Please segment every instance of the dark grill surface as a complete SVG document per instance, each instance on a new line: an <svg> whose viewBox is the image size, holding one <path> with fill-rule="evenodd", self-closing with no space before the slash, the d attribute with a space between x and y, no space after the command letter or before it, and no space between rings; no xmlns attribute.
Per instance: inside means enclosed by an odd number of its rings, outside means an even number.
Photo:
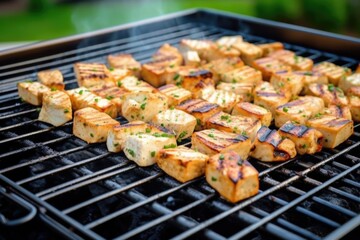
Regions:
<svg viewBox="0 0 360 240"><path fill-rule="evenodd" d="M117 238L152 239L181 238L236 239L244 237L248 239L311 239L348 237L354 239L360 223L360 161L359 154L360 127L356 124L354 136L335 149L325 149L319 154L300 156L283 163L264 163L251 159L251 163L260 173L260 193L235 205L225 201L201 178L182 184L163 173L157 166L140 168L120 154L108 153L105 144L88 144L73 136L71 122L59 127L54 127L38 121L38 109L28 104L21 102L17 94L16 83L27 79L36 80L36 72L43 69L58 68L63 72L67 90L77 86L72 67L73 63L81 61L105 63L106 56L111 53L132 53L135 58L143 63L151 60L151 55L164 43L177 44L182 38L207 39L216 39L222 36L240 34L249 42L262 43L274 41L249 32L223 28L191 19L185 20L178 16L173 23L146 30L134 27L116 32L107 38L100 38L94 43L93 38L86 38L73 47L59 53L42 51L34 57L17 61L9 60L9 64L0 66L0 214L0 223L13 220L28 222L17 227L0 225L0 239L17 236L19 230L33 232L24 238ZM327 61L354 69L359 60L286 43L286 48L294 51L299 55L312 58L315 62ZM34 226L45 225L40 229L30 227ZM121 123L125 123L125 119L117 118ZM157 26L160 22L150 23ZM34 216L34 205L37 211Z"/></svg>

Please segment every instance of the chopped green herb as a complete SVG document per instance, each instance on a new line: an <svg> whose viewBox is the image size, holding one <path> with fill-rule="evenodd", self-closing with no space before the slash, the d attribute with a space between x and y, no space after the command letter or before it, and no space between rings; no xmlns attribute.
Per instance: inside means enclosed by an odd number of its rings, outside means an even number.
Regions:
<svg viewBox="0 0 360 240"><path fill-rule="evenodd" d="M304 75L308 76L312 76L314 74L311 72L305 72Z"/></svg>
<svg viewBox="0 0 360 240"><path fill-rule="evenodd" d="M334 92L335 86L333 84L328 84L328 90L332 92L333 90Z"/></svg>
<svg viewBox="0 0 360 240"><path fill-rule="evenodd" d="M214 135L211 133L207 135L210 136L208 137L214 138Z"/></svg>
<svg viewBox="0 0 360 240"><path fill-rule="evenodd" d="M51 91L57 91L57 89L53 87L51 87Z"/></svg>
<svg viewBox="0 0 360 240"><path fill-rule="evenodd" d="M151 131L151 129L150 128L146 128L145 131L146 133L150 133Z"/></svg>
<svg viewBox="0 0 360 240"><path fill-rule="evenodd" d="M178 139L178 140L180 143L182 139L187 135L187 131L184 131L180 133Z"/></svg>
<svg viewBox="0 0 360 240"><path fill-rule="evenodd" d="M229 116L227 115L222 115L221 118L221 120L228 120L229 118Z"/></svg>
<svg viewBox="0 0 360 240"><path fill-rule="evenodd" d="M94 101L97 102L100 100L97 98L95 98Z"/></svg>
<svg viewBox="0 0 360 240"><path fill-rule="evenodd" d="M81 96L83 94L83 90L80 90L79 93Z"/></svg>
<svg viewBox="0 0 360 240"><path fill-rule="evenodd" d="M284 87L284 83L280 82L278 85L280 86L278 87Z"/></svg>
<svg viewBox="0 0 360 240"><path fill-rule="evenodd" d="M217 181L217 177L216 179L213 175L211 178L212 181Z"/></svg>
<svg viewBox="0 0 360 240"><path fill-rule="evenodd" d="M317 118L321 117L322 115L322 113L317 113L317 115L316 113L314 117Z"/></svg>
<svg viewBox="0 0 360 240"><path fill-rule="evenodd" d="M106 96L107 101L108 100L111 100L115 97L111 96Z"/></svg>
<svg viewBox="0 0 360 240"><path fill-rule="evenodd" d="M140 107L143 111L145 109L146 105L146 103L144 103L140 105Z"/></svg>
<svg viewBox="0 0 360 240"><path fill-rule="evenodd" d="M241 134L241 135L246 136L247 136L247 135L246 131L242 131Z"/></svg>
<svg viewBox="0 0 360 240"><path fill-rule="evenodd" d="M172 68L176 65L172 64L168 67Z"/></svg>
<svg viewBox="0 0 360 240"><path fill-rule="evenodd" d="M155 157L155 151L153 151L150 153L151 157Z"/></svg>
<svg viewBox="0 0 360 240"><path fill-rule="evenodd" d="M300 147L302 148L306 148L307 146L308 145L304 144Z"/></svg>
<svg viewBox="0 0 360 240"><path fill-rule="evenodd" d="M29 83L33 83L33 81L31 80L27 80L24 82Z"/></svg>
<svg viewBox="0 0 360 240"><path fill-rule="evenodd" d="M176 74L173 79L173 80L177 81L175 80L179 79L180 75L178 74Z"/></svg>
<svg viewBox="0 0 360 240"><path fill-rule="evenodd" d="M200 119L196 119L198 127L199 126L201 126L201 120Z"/></svg>
<svg viewBox="0 0 360 240"><path fill-rule="evenodd" d="M112 67L109 68L110 71L114 71L114 68Z"/></svg>
<svg viewBox="0 0 360 240"><path fill-rule="evenodd" d="M166 144L163 148L165 149L174 148L176 147L176 144L172 144L174 143L167 145Z"/></svg>
<svg viewBox="0 0 360 240"><path fill-rule="evenodd" d="M91 135L89 136L94 137L94 134L92 133L89 134Z"/></svg>
<svg viewBox="0 0 360 240"><path fill-rule="evenodd" d="M126 149L127 152L133 157L135 157L135 152L131 149Z"/></svg>
<svg viewBox="0 0 360 240"><path fill-rule="evenodd" d="M299 56L295 55L294 56L295 63L298 63L299 61Z"/></svg>
<svg viewBox="0 0 360 240"><path fill-rule="evenodd" d="M64 113L69 113L69 110L68 109L64 109Z"/></svg>
<svg viewBox="0 0 360 240"><path fill-rule="evenodd" d="M175 109L173 105L172 107L171 105L170 110L174 110Z"/></svg>
<svg viewBox="0 0 360 240"><path fill-rule="evenodd" d="M36 108L36 111L39 112L41 111L41 108Z"/></svg>
<svg viewBox="0 0 360 240"><path fill-rule="evenodd" d="M286 112L288 112L288 107L283 107L283 111Z"/></svg>
<svg viewBox="0 0 360 240"><path fill-rule="evenodd" d="M224 160L224 158L225 158L223 154L220 154L219 159L220 160Z"/></svg>
<svg viewBox="0 0 360 240"><path fill-rule="evenodd" d="M176 98L180 97L178 96L180 95L174 94L172 95Z"/></svg>
<svg viewBox="0 0 360 240"><path fill-rule="evenodd" d="M237 163L239 166L243 165L243 160L241 159L239 159Z"/></svg>
<svg viewBox="0 0 360 240"><path fill-rule="evenodd" d="M117 81L117 86L120 87L122 86L122 82L120 81L121 80Z"/></svg>
<svg viewBox="0 0 360 240"><path fill-rule="evenodd" d="M236 79L232 79L232 83L236 83L237 82Z"/></svg>

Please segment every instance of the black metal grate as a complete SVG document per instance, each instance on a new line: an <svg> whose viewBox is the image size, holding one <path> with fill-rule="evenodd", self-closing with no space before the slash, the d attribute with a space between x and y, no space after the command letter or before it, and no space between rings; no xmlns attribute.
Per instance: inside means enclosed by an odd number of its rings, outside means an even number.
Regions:
<svg viewBox="0 0 360 240"><path fill-rule="evenodd" d="M64 52L48 55L44 51L41 57L0 66L0 184L10 191L15 192L42 210L39 215L66 237L135 239L194 238L225 239L238 239L242 237L249 239L303 239L338 238L347 234L353 238L360 221L360 160L359 153L360 127L355 125L355 133L344 143L334 150L327 149L315 155L300 156L284 163L266 163L250 160L260 174L261 185L259 194L236 205L226 202L201 178L182 184L169 177L156 167L139 168L122 154L108 153L105 144L87 144L73 136L71 122L59 127L52 127L37 120L38 109L20 101L16 89L16 83L28 79L35 80L37 71L56 67L63 72L67 90L77 86L72 67L73 63L81 61L105 62L107 54L121 52L133 54L135 58L143 63L149 61L153 52L165 42L176 45L182 38L215 39L225 35L242 34L246 41L254 43L272 42L268 38L200 23L191 19L151 31L131 32L126 38L116 38L116 33L112 39L94 44L86 39L79 44L80 48L71 48ZM358 60L286 43L286 48L294 51L299 55L309 57L315 62L328 61L355 69ZM125 123L120 116L119 121Z"/></svg>

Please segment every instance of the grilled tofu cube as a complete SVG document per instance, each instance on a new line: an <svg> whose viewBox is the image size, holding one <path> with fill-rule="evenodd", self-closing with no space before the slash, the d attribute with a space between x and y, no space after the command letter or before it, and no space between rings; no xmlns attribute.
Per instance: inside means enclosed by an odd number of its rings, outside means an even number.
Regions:
<svg viewBox="0 0 360 240"><path fill-rule="evenodd" d="M236 104L242 100L240 96L232 92L223 90L216 90L209 96L208 96L205 98L208 102L217 104L221 107L224 112L230 113Z"/></svg>
<svg viewBox="0 0 360 240"><path fill-rule="evenodd" d="M337 118L333 116L327 115L320 115L307 121L307 125L314 128L322 133L324 137L322 141L323 147L328 148L334 148L336 147L348 139L353 133L354 129L353 125L353 121L347 119L341 118Z"/></svg>
<svg viewBox="0 0 360 240"><path fill-rule="evenodd" d="M122 106L123 98L129 91L123 88L121 88L109 85L102 85L102 86L94 88L89 88L90 91L99 96L108 100L116 106L118 114L121 115L122 115Z"/></svg>
<svg viewBox="0 0 360 240"><path fill-rule="evenodd" d="M239 35L235 36L226 36L219 38L216 42L218 45L227 47L231 47L236 44L244 42L243 41L243 37Z"/></svg>
<svg viewBox="0 0 360 240"><path fill-rule="evenodd" d="M265 57L265 56L269 55L269 54L279 50L283 50L284 48L283 44L280 42L274 42L270 43L256 45L261 48L263 52L263 56Z"/></svg>
<svg viewBox="0 0 360 240"><path fill-rule="evenodd" d="M190 137L194 131L195 127L197 123L195 117L181 110L175 109L169 109L157 114L156 114L152 121L155 125L159 125L164 127L175 132L177 140L180 141L183 139Z"/></svg>
<svg viewBox="0 0 360 240"><path fill-rule="evenodd" d="M168 84L159 88L159 91L163 94L167 96L169 106L175 106L186 100L191 99L192 95L193 94L189 91L183 88L181 88L173 84Z"/></svg>
<svg viewBox="0 0 360 240"><path fill-rule="evenodd" d="M159 167L165 172L169 175L173 177L177 180L183 183L204 175L206 162L210 158L206 155L201 153L185 147L179 146L181 147L160 150L156 157L156 161Z"/></svg>
<svg viewBox="0 0 360 240"><path fill-rule="evenodd" d="M174 66L178 66L182 65L183 61L183 57L179 50L176 48L166 43L165 44L161 46L159 50L153 55L153 58L155 62L168 61L169 59L173 59L173 63L169 64Z"/></svg>
<svg viewBox="0 0 360 240"><path fill-rule="evenodd" d="M263 56L263 50L259 47L257 45L246 42L239 42L239 41L235 43L231 46L233 47L239 51L240 51L241 55L241 57L246 64L250 65L254 62L253 61Z"/></svg>
<svg viewBox="0 0 360 240"><path fill-rule="evenodd" d="M295 124L289 121L284 124L279 130L279 134L283 137L288 138L295 143L296 150L298 154L302 155L307 154L313 154L321 151L322 147L321 142L323 137L322 133L315 129L302 125Z"/></svg>
<svg viewBox="0 0 360 240"><path fill-rule="evenodd" d="M235 203L239 201L252 196L258 193L259 187L258 171L247 161L239 156L235 151L231 151L223 154L218 154L213 156L207 161L205 173L208 184L214 188L223 197L230 202Z"/></svg>
<svg viewBox="0 0 360 240"><path fill-rule="evenodd" d="M127 69L111 68L110 71L110 73L114 82L113 86L118 85L121 81L123 79L127 77L133 76L133 72Z"/></svg>
<svg viewBox="0 0 360 240"><path fill-rule="evenodd" d="M360 73L356 73L349 76L344 76L340 78L338 87L340 88L345 92L346 92L352 87L360 86Z"/></svg>
<svg viewBox="0 0 360 240"><path fill-rule="evenodd" d="M181 39L179 47L181 52L194 51L196 51L201 59L205 59L207 52L211 51L216 48L216 47L215 43L209 40L201 40L185 39Z"/></svg>
<svg viewBox="0 0 360 240"><path fill-rule="evenodd" d="M286 138L282 138L280 134L276 130L272 130L264 126L260 128L257 134L253 149L250 156L258 160L266 162L285 161L295 157L296 155L296 151L295 144L291 140Z"/></svg>
<svg viewBox="0 0 360 240"><path fill-rule="evenodd" d="M147 63L142 65L141 71L141 75L144 80L150 84L155 87L159 87L165 84L166 82L165 78L167 65L168 67L168 62L150 62L152 63Z"/></svg>
<svg viewBox="0 0 360 240"><path fill-rule="evenodd" d="M50 88L58 90L63 90L65 89L65 85L63 80L63 76L60 70L54 69L56 70L47 70L38 72L37 77L39 82Z"/></svg>
<svg viewBox="0 0 360 240"><path fill-rule="evenodd" d="M38 82L34 82L29 81L25 82L22 82L17 84L18 92L20 98L24 101L31 104L36 106L40 106L42 103L43 94L49 92L50 92L50 88Z"/></svg>
<svg viewBox="0 0 360 240"><path fill-rule="evenodd" d="M129 121L139 120L149 122L154 116L160 112L164 111L168 108L167 97L159 93L139 92L137 93L130 93L125 96L122 107L122 112L124 117Z"/></svg>
<svg viewBox="0 0 360 240"><path fill-rule="evenodd" d="M91 107L107 114L111 117L113 118L117 117L117 113L118 111L116 105L114 104L109 100L96 95L94 93L90 92L90 90L84 87L74 89L66 91L70 98L72 105L73 109L76 110L88 107Z"/></svg>
<svg viewBox="0 0 360 240"><path fill-rule="evenodd" d="M223 58L211 61L207 64L203 65L203 68L211 71L213 75L213 79L217 82L220 80L222 75L230 71L235 69L240 68L244 65L243 61L238 57L235 57L231 58Z"/></svg>
<svg viewBox="0 0 360 240"><path fill-rule="evenodd" d="M229 91L234 93L240 96L240 100L241 99L245 102L249 102L253 101L253 97L254 84L250 83L232 83L220 82L216 87L216 89L220 90Z"/></svg>
<svg viewBox="0 0 360 240"><path fill-rule="evenodd" d="M182 53L184 60L185 65L195 67L200 67L201 63L201 60L198 53L195 51L187 51L183 53Z"/></svg>
<svg viewBox="0 0 360 240"><path fill-rule="evenodd" d="M281 89L284 91L289 91L293 97L299 95L303 87L304 83L304 77L300 75L293 74L292 72L286 71L280 71L282 72L277 72L273 74L270 80L270 83L276 88Z"/></svg>
<svg viewBox="0 0 360 240"><path fill-rule="evenodd" d="M309 96L304 96L306 97L301 97L296 100L286 103L277 107L275 114L275 126L280 127L288 121L292 121L301 124L305 124L307 120L323 110L324 106L324 102L321 98Z"/></svg>
<svg viewBox="0 0 360 240"><path fill-rule="evenodd" d="M255 69L248 66L242 66L244 67L237 68L221 75L221 81L229 83L244 83L253 84L254 86L262 82L262 76L261 72Z"/></svg>
<svg viewBox="0 0 360 240"><path fill-rule="evenodd" d="M332 84L327 85L323 84L312 84L310 85L309 86L309 90L308 94L322 98L324 100L325 106L332 105L337 105L344 106L348 105L348 100L343 91L343 90L338 87L336 87Z"/></svg>
<svg viewBox="0 0 360 240"><path fill-rule="evenodd" d="M313 71L316 72L326 75L330 83L335 85L337 86L340 80L343 76L346 76L351 75L351 69L341 67L329 62L323 62L319 64L318 64L313 67Z"/></svg>
<svg viewBox="0 0 360 240"><path fill-rule="evenodd" d="M146 82L143 81L138 79L135 77L127 77L117 83L117 87L121 87L130 92L150 92L154 93L158 92L157 89L152 86Z"/></svg>
<svg viewBox="0 0 360 240"><path fill-rule="evenodd" d="M39 116L39 120L45 122L49 123L55 126L59 126L64 124L72 119L72 111L71 102L69 96L65 93L61 91L52 91L44 94L42 101L42 107Z"/></svg>
<svg viewBox="0 0 360 240"><path fill-rule="evenodd" d="M257 119L241 116L233 116L229 114L223 112L219 112L211 117L206 121L206 128L211 129L216 129L222 131L239 134L246 136L251 140L253 141L255 138L257 132L260 128L261 126L261 122Z"/></svg>
<svg viewBox="0 0 360 240"><path fill-rule="evenodd" d="M119 125L114 127L109 131L107 139L107 147L108 151L113 152L119 152L123 150L124 148L126 139L131 135L139 134L141 133L145 133L150 134L159 133L164 134L162 133L170 134L172 134L165 129L166 128L160 128L154 125L145 123L146 122L140 121L133 121L123 125Z"/></svg>
<svg viewBox="0 0 360 240"><path fill-rule="evenodd" d="M212 48L204 53L203 58L204 59L207 61L212 61L221 59L225 58L229 58L236 57L240 56L240 51L232 47L227 47L220 45L213 45Z"/></svg>
<svg viewBox="0 0 360 240"><path fill-rule="evenodd" d="M349 102L350 110L352 115L352 119L355 121L360 121L360 87L351 87L348 91Z"/></svg>
<svg viewBox="0 0 360 240"><path fill-rule="evenodd" d="M328 78L324 75L318 72L308 71L294 71L293 74L301 76L303 76L303 87L302 94L306 94L309 90L308 89L309 85L314 84L312 83L324 84L328 84Z"/></svg>
<svg viewBox="0 0 360 240"><path fill-rule="evenodd" d="M158 135L154 134L138 134L134 135L131 135L126 139L124 148L124 152L126 156L129 160L134 161L137 165L142 166L148 166L153 165L156 161L156 156L161 149L175 148L177 146L175 137L173 135L159 134Z"/></svg>
<svg viewBox="0 0 360 240"><path fill-rule="evenodd" d="M277 59L283 63L290 66L294 70L308 71L312 69L313 65L313 61L311 59L303 57L297 55L293 52L288 50L280 50L272 53L267 56Z"/></svg>
<svg viewBox="0 0 360 240"><path fill-rule="evenodd" d="M290 71L292 70L290 66L284 64L278 60L274 58L268 57L264 57L266 58L261 58L254 61L253 64L252 64L255 69L257 69L262 72L263 79L267 81L269 81L273 73L279 72L282 71Z"/></svg>
<svg viewBox="0 0 360 240"><path fill-rule="evenodd" d="M322 113L322 114L329 115L339 118L344 118L350 120L352 120L351 111L349 106L343 106L333 105L329 105L328 108L325 108Z"/></svg>
<svg viewBox="0 0 360 240"><path fill-rule="evenodd" d="M250 139L244 135L226 132L221 131L214 129L208 129L197 132L194 132L191 140L192 146L191 148L198 151L211 156L220 153L224 153L232 150L239 154L242 159L247 159L249 153L252 146Z"/></svg>
<svg viewBox="0 0 360 240"><path fill-rule="evenodd" d="M177 106L176 107L177 109L182 110L190 114L196 118L197 122L197 124L195 130L199 130L204 129L206 121L209 118L213 115L221 111L221 107L220 106L201 99L191 99L184 102Z"/></svg>
<svg viewBox="0 0 360 240"><path fill-rule="evenodd" d="M96 63L75 63L74 65L74 69L75 75L77 79L78 85L81 87L90 87L104 84L108 82L112 82L114 81L110 72L104 64Z"/></svg>
<svg viewBox="0 0 360 240"><path fill-rule="evenodd" d="M109 55L107 59L110 66L111 67L115 69L120 69L129 70L133 76L140 77L140 74L141 64L134 59L131 54L116 54L112 55Z"/></svg>
<svg viewBox="0 0 360 240"><path fill-rule="evenodd" d="M89 143L106 142L108 133L113 127L120 125L120 123L113 119L108 115L95 109L90 107L86 107L76 111L74 114L73 130L73 134L77 137Z"/></svg>
<svg viewBox="0 0 360 240"><path fill-rule="evenodd" d="M273 117L275 116L275 112L277 107L288 102L289 101L291 96L289 92L284 92L277 90L268 82L264 82L254 88L254 102L255 104L267 109L271 111Z"/></svg>
<svg viewBox="0 0 360 240"><path fill-rule="evenodd" d="M272 119L272 115L270 111L265 108L258 106L258 105L247 102L241 102L237 104L236 104L231 114L236 116L238 115L251 118L260 121L262 125L269 126L271 123Z"/></svg>

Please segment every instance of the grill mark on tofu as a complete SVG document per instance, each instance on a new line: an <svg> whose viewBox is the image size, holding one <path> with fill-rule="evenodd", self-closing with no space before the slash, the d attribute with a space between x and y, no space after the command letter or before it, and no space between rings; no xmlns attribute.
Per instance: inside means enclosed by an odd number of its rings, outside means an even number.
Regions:
<svg viewBox="0 0 360 240"><path fill-rule="evenodd" d="M242 142L247 140L247 137L241 135L233 134L226 135L220 132L216 131L209 130L205 130L201 132L196 132L197 138L201 140L204 144L205 142L207 146L213 150L218 151L218 152L230 145L232 143L237 143ZM210 137L209 134L213 134L213 137Z"/></svg>
<svg viewBox="0 0 360 240"><path fill-rule="evenodd" d="M191 111L195 113L195 112L200 113L205 113L217 108L218 108L220 107L216 104L205 102L201 103L203 104L199 104ZM199 105L201 106L198 106Z"/></svg>
<svg viewBox="0 0 360 240"><path fill-rule="evenodd" d="M277 132L276 130L272 130L266 127L262 127L258 132L258 140L261 142L266 142L270 144L276 148L282 141L281 136L280 138L278 134L277 136Z"/></svg>
<svg viewBox="0 0 360 240"><path fill-rule="evenodd" d="M202 69L200 70L194 71L190 71L188 75L187 76L187 77L192 78L201 78L205 79L208 78L212 78L213 75L211 71Z"/></svg>
<svg viewBox="0 0 360 240"><path fill-rule="evenodd" d="M311 129L303 125L295 125L291 123L286 123L279 129L280 131L294 135L298 137L302 137Z"/></svg>
<svg viewBox="0 0 360 240"><path fill-rule="evenodd" d="M325 124L326 125L330 127L338 127L346 124L352 121L348 120L349 119L334 119L330 121Z"/></svg>
<svg viewBox="0 0 360 240"><path fill-rule="evenodd" d="M268 97L285 97L285 94L283 93L270 92L262 91L258 91L255 93L259 96Z"/></svg>

